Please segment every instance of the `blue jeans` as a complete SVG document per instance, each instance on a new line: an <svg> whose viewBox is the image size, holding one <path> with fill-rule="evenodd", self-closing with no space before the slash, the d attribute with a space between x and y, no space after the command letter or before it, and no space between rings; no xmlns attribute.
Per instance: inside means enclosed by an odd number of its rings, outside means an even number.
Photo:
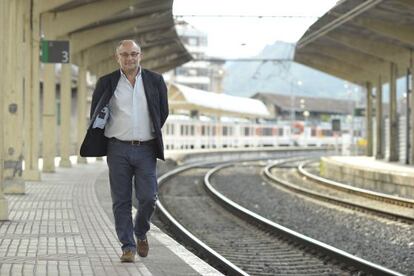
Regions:
<svg viewBox="0 0 414 276"><path fill-rule="evenodd" d="M124 143L111 139L108 144L107 161L109 169L109 176L116 232L119 240L122 244L122 250L129 249L136 252L136 243L134 237L134 233L137 238L142 240L146 238L146 234L150 228L150 220L155 208L155 203L157 199L158 186L156 175L156 167L155 146L153 143L140 145L133 145ZM138 202L138 211L133 224L131 211L132 205L132 182L135 186L135 196Z"/></svg>

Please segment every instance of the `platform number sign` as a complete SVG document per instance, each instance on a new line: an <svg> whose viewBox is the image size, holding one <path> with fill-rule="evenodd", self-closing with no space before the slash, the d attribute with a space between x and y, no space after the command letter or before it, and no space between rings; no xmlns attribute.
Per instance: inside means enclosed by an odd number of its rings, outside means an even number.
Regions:
<svg viewBox="0 0 414 276"><path fill-rule="evenodd" d="M70 61L69 41L54 41L42 40L41 43L41 54L40 58L41 62L46 63L69 63Z"/></svg>

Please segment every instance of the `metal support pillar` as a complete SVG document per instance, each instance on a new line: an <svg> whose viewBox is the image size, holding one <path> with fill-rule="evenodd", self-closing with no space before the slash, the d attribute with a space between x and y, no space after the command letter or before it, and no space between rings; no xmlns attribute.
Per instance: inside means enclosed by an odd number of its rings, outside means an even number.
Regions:
<svg viewBox="0 0 414 276"><path fill-rule="evenodd" d="M381 76L379 76L376 91L376 151L375 158L378 159L382 159L384 158L383 135L382 137L383 129L383 114L382 110L383 106L382 101L382 83Z"/></svg>
<svg viewBox="0 0 414 276"><path fill-rule="evenodd" d="M9 58L7 63L1 65L8 69L5 71L6 81L6 88L4 92L4 108L3 112L4 118L4 133L3 147L4 157L3 188L4 193L19 194L25 193L25 185L22 176L22 167L23 155L22 151L23 145L22 128L16 126L21 126L23 122L23 78L21 62L24 62L18 50L23 48L23 1L10 1L7 19L9 20L7 25L9 34L7 41L9 45L6 52Z"/></svg>
<svg viewBox="0 0 414 276"><path fill-rule="evenodd" d="M410 163L410 148L411 144L410 137L410 112L411 112L410 108L410 104L411 92L410 83L411 73L410 68L407 69L406 82L406 123L405 128L406 142L405 155L404 160L406 165Z"/></svg>
<svg viewBox="0 0 414 276"><path fill-rule="evenodd" d="M372 86L371 82L367 82L366 85L366 119L366 138L367 142L366 153L367 156L373 156L373 134L372 136L373 131L372 126Z"/></svg>
<svg viewBox="0 0 414 276"><path fill-rule="evenodd" d="M389 161L398 161L398 130L397 107L397 77L398 73L397 70L397 66L395 63L391 63L390 70L390 91L389 108L390 106L389 113L389 129L390 129L389 133L390 137L389 136L390 146L389 144L390 152Z"/></svg>
<svg viewBox="0 0 414 276"><path fill-rule="evenodd" d="M414 79L413 73L414 75L414 69L412 64L411 62L410 73L411 73L409 77L410 79L409 84L410 82L410 90L411 94L410 101L410 114L406 116L410 116L411 129L410 134L410 142L411 146L410 151L410 164L414 165L414 95L413 91Z"/></svg>
<svg viewBox="0 0 414 276"><path fill-rule="evenodd" d="M61 167L71 167L71 163L69 159L71 147L71 84L71 64L62 64L61 76L60 89L60 101L61 107L60 112L61 116L60 133L60 153L61 159L59 165Z"/></svg>
<svg viewBox="0 0 414 276"><path fill-rule="evenodd" d="M77 150L78 154L77 161L79 163L86 163L86 158L80 156L79 151L80 147L85 135L86 131L87 122L86 111L86 92L87 88L86 79L86 68L84 65L80 65L79 68L78 82L77 101L77 114L78 118L77 131Z"/></svg>
<svg viewBox="0 0 414 276"><path fill-rule="evenodd" d="M56 96L55 91L56 87L55 80L55 64L51 64L45 63L44 66L43 94L43 125L42 129L43 139L42 147L43 167L43 172L55 172L55 164L54 162L56 154Z"/></svg>
<svg viewBox="0 0 414 276"><path fill-rule="evenodd" d="M9 6L11 1L0 1L0 31L2 34L2 39L0 39L0 49L2 49L0 52L0 64L3 64L0 67L0 122L1 122L4 122L3 108L4 110L4 97L6 86L6 66L8 42L9 34L7 26L8 14ZM0 187L0 220L8 220L8 202L3 193L3 182L1 179L3 179L4 163L3 141L4 135L4 124L0 123Z"/></svg>
<svg viewBox="0 0 414 276"><path fill-rule="evenodd" d="M25 116L24 120L25 138L25 155L24 153L25 168L23 172L23 176L25 180L38 181L41 179L38 162L39 154L39 130L40 120L39 116L40 104L40 92L39 69L40 65L39 58L40 19L38 11L37 1L25 1L26 5L25 10L25 28L26 50L29 56L26 60L28 62L25 67L26 71L25 92Z"/></svg>
<svg viewBox="0 0 414 276"><path fill-rule="evenodd" d="M56 98L56 87L55 72L56 68L54 63L45 63L44 67L43 94L43 126L42 130L43 136L42 150L43 162L43 172L55 172L55 161L57 144L56 129L57 125L56 106L57 105ZM52 40L56 37L48 35L47 30L53 26L48 26L46 21L45 23L43 19L44 27L42 24L42 29L44 29L44 35L46 40Z"/></svg>

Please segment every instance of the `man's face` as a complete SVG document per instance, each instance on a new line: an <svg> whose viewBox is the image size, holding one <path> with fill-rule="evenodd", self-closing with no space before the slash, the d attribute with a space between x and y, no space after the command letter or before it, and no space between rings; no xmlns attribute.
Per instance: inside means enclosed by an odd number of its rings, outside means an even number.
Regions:
<svg viewBox="0 0 414 276"><path fill-rule="evenodd" d="M118 49L117 54L117 61L119 64L121 69L125 72L129 72L137 70L140 64L141 59L141 55L139 47L134 43L132 42L125 42L125 43L121 45Z"/></svg>

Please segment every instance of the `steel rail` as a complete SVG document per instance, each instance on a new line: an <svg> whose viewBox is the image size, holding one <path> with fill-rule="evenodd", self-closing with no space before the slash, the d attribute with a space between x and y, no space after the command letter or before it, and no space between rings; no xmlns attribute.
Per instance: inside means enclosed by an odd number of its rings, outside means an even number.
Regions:
<svg viewBox="0 0 414 276"><path fill-rule="evenodd" d="M357 194L362 196L367 197L388 203L411 208L414 208L414 200L386 194L365 189L361 188L355 187L345 184L329 179L313 174L303 168L305 166L315 161L308 161L306 162L302 162L298 167L298 172L302 175L308 178L326 186L333 188L351 193Z"/></svg>
<svg viewBox="0 0 414 276"><path fill-rule="evenodd" d="M227 273L231 275L248 275L247 273L222 256L206 244L196 237L174 218L170 212L163 205L160 200L157 200L156 205L156 212L163 220L168 221L168 224L171 228L172 232L182 238L185 242L205 256L214 263L217 267L219 267ZM216 165L236 161L232 159L226 161L222 160L217 160L193 162L182 166L164 174L158 178L159 185L160 187L169 179L182 172L195 168ZM296 154L300 151L309 152L319 151L317 149L301 148L296 148L292 151ZM248 161L269 160L270 157L261 157L259 158L251 158L240 160L244 162ZM290 152L292 149L281 149L277 152ZM325 152L328 148L321 148L320 151Z"/></svg>
<svg viewBox="0 0 414 276"><path fill-rule="evenodd" d="M209 179L213 174L222 169L227 167L234 166L234 161L233 163L220 165L209 171L204 178L204 184L207 191L213 196L216 201L238 216L250 221L251 221L270 232L284 236L289 239L322 253L332 257L348 265L356 268L361 271L375 275L404 275L402 274L358 257L339 249L319 241L306 236L283 226L261 216L243 207L222 194L211 185ZM283 160L276 163L277 164L288 162L287 160ZM270 166L276 166L274 164Z"/></svg>
<svg viewBox="0 0 414 276"><path fill-rule="evenodd" d="M400 219L409 223L413 223L413 217L400 214L386 210L382 210L372 207L367 206L334 197L324 194L313 191L309 189L304 188L282 179L273 175L270 171L273 167L277 166L283 163L289 162L288 160L283 162L277 163L270 165L263 169L263 173L267 180L271 181L273 183L277 183L290 190L315 198L333 203L339 204L361 210L365 210L381 215L398 219Z"/></svg>
<svg viewBox="0 0 414 276"><path fill-rule="evenodd" d="M230 275L248 275L247 273L222 256L206 244L196 237L190 232L172 216L159 200L157 200L156 205L158 214L169 222L169 226L172 227L173 231L186 241L185 242L189 244L198 251L202 252L203 255L207 256L208 259L212 260L222 268ZM169 179L180 173L194 168L201 167L209 165L219 164L223 162L199 162L192 164L183 166L175 169L165 174L158 178L159 187Z"/></svg>

